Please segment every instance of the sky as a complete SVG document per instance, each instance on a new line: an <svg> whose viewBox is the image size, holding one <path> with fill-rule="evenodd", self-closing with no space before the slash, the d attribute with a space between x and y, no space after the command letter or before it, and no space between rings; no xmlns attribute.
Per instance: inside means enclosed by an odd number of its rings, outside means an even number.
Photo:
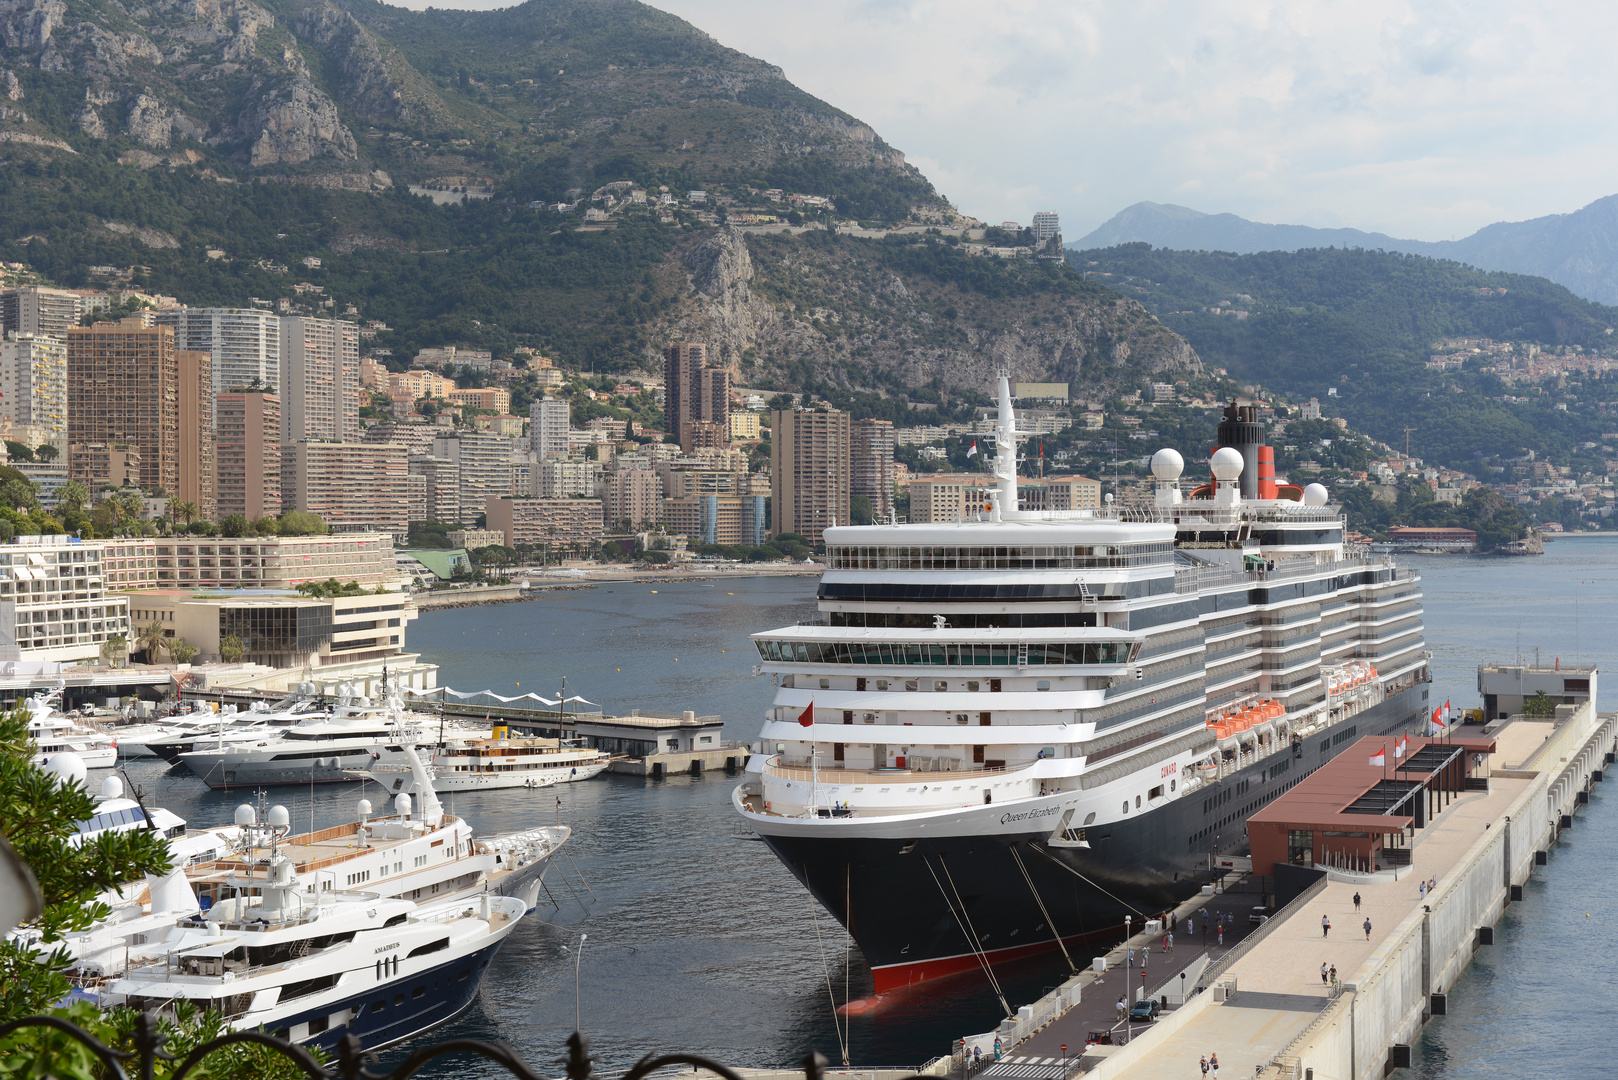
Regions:
<svg viewBox="0 0 1618 1080"><path fill-rule="evenodd" d="M1150 200L1277 223L1354 227L1422 241L1460 238L1491 222L1569 212L1618 190L1617 69L1609 55L1618 34L1618 5L1573 2L1540 4L1287 0L814 0L655 0L723 43L780 66L792 82L873 126L963 212L986 221L1030 221L1034 210L1057 210L1070 243L1131 203ZM492 0L433 0L437 6L498 7Z"/></svg>

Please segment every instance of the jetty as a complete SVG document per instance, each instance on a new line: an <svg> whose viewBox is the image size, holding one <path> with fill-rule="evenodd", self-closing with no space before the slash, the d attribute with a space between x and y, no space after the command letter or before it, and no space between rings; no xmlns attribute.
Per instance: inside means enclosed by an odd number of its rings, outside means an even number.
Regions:
<svg viewBox="0 0 1618 1080"><path fill-rule="evenodd" d="M1618 714L1597 714L1595 668L1488 663L1479 669L1479 691L1491 705L1486 722L1399 744L1395 736L1363 738L1249 818L1251 866L1235 861L1263 891L1243 896L1255 914L1242 919L1229 894L1209 887L1170 914L1179 934L1175 953L1160 952L1164 924L1154 921L1127 946L1150 951L1151 974L1125 989L1124 954L1116 950L987 1032L958 1039L946 1070L956 1075L1061 1080L1078 1075L1172 1080L1196 1074L1200 1057L1215 1051L1227 1075L1276 1080L1370 1080L1411 1064L1411 1049L1425 1023L1453 1007L1447 992L1478 951L1494 944L1495 925L1554 847L1618 754ZM1237 916L1243 938L1212 956L1183 932L1219 909ZM1117 998L1131 1005L1149 994L1162 1010L1155 1022L1119 1023ZM1507 709L1538 702L1535 715ZM989 1052L998 1039L1000 1061Z"/></svg>

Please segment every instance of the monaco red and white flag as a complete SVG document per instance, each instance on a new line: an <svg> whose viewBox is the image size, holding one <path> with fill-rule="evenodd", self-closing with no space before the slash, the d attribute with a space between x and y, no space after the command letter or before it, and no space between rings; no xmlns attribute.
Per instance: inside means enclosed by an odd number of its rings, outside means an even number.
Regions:
<svg viewBox="0 0 1618 1080"><path fill-rule="evenodd" d="M1441 708L1435 708L1432 715L1431 720L1434 726L1438 728L1443 728L1447 726L1445 722L1441 717Z"/></svg>
<svg viewBox="0 0 1618 1080"><path fill-rule="evenodd" d="M1377 754L1371 756L1369 762L1372 766L1381 767L1385 765L1386 757L1386 748L1385 743L1379 750Z"/></svg>
<svg viewBox="0 0 1618 1080"><path fill-rule="evenodd" d="M974 440L969 449L966 455L967 459L978 453L978 446L976 441Z"/></svg>
<svg viewBox="0 0 1618 1080"><path fill-rule="evenodd" d="M1395 749L1395 759L1398 760L1402 758L1406 752L1408 747L1408 736L1403 736L1396 742Z"/></svg>

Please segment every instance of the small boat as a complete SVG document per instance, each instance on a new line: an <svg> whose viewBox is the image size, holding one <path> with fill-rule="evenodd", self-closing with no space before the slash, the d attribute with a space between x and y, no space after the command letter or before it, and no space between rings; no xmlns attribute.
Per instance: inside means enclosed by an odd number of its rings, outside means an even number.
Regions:
<svg viewBox="0 0 1618 1080"><path fill-rule="evenodd" d="M540 738L492 738L456 740L445 743L435 754L429 772L432 788L439 792L475 791L502 788L538 788L593 778L608 769L611 756L602 750L562 744L559 740ZM391 792L418 792L418 782L408 767L380 765L364 771L364 775Z"/></svg>
<svg viewBox="0 0 1618 1080"><path fill-rule="evenodd" d="M25 704L29 713L28 736L38 747L31 761L37 765L48 765L51 758L64 753L75 755L87 769L110 768L117 762L117 748L114 739L104 732L81 724L57 709L65 684L60 680L52 690L29 697Z"/></svg>

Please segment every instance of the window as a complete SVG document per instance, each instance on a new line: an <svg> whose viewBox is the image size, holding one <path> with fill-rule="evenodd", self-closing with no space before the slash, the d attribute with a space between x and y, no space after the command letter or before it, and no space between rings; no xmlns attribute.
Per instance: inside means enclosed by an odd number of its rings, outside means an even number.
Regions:
<svg viewBox="0 0 1618 1080"><path fill-rule="evenodd" d="M1036 691L1049 691L1050 687L1050 683L1049 680L1038 680L1036 683Z"/></svg>
<svg viewBox="0 0 1618 1080"><path fill-rule="evenodd" d="M1142 800L1141 796L1137 795L1135 798L1135 808L1140 809Z"/></svg>
<svg viewBox="0 0 1618 1080"><path fill-rule="evenodd" d="M966 684L968 692L979 692L981 684L976 680L969 680Z"/></svg>
<svg viewBox="0 0 1618 1080"><path fill-rule="evenodd" d="M948 683L944 680L935 680L933 686L934 692L947 692L948 688Z"/></svg>

